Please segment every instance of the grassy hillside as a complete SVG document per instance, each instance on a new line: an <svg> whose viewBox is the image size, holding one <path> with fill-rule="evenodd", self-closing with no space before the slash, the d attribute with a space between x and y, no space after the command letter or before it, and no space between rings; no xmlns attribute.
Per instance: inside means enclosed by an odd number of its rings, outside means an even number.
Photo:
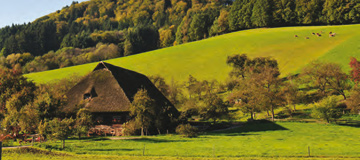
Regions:
<svg viewBox="0 0 360 160"><path fill-rule="evenodd" d="M262 123L256 122L254 123L248 123L240 127L229 130L207 133L202 135L197 138L183 138L177 135L164 135L144 137L140 139L114 140L104 139L89 139L79 140L75 138L67 141L65 151L68 152L83 155L117 155L124 156L129 155L138 156L142 156L144 152L145 156L194 157L289 157L301 157L308 156L308 148L310 146L311 156L320 157L355 157L359 158L360 151L359 150L360 145L358 139L359 129L355 127L343 126L327 124L292 122L272 122ZM38 147L57 150L61 145L60 141L54 142L49 142L39 145Z"/></svg>
<svg viewBox="0 0 360 160"><path fill-rule="evenodd" d="M321 26L272 28L270 29L265 28L248 30L236 32L203 40L182 45L161 49L145 53L106 61L106 62L142 73L146 75L152 75L159 74L169 81L173 78L179 81L186 80L189 74L200 79L215 79L221 81L225 80L230 69L225 62L228 55L247 53L250 57L265 56L270 56L278 60L283 77L290 73L298 72L303 67L310 62L317 59L336 62L343 64L345 69L349 69L348 66L350 56L355 56L359 49L358 45L360 41L359 31L360 25L345 25L341 26ZM91 71L97 63L82 65L26 75L29 78L38 83L45 83L53 80L65 78L75 74L80 75L84 75ZM328 33L331 31L337 33L336 37L329 38ZM313 32L317 33L323 31L323 36L319 37L310 34ZM298 39L293 36L298 34ZM304 38L309 36L309 40Z"/></svg>

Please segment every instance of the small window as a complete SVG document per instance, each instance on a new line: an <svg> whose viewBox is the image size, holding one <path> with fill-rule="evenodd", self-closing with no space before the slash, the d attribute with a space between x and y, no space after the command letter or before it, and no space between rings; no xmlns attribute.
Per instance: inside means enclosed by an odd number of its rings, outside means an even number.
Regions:
<svg viewBox="0 0 360 160"><path fill-rule="evenodd" d="M90 93L86 93L85 95L84 93L84 100L90 99L91 98L91 94Z"/></svg>
<svg viewBox="0 0 360 160"><path fill-rule="evenodd" d="M121 116L113 116L113 123L120 123L121 121Z"/></svg>

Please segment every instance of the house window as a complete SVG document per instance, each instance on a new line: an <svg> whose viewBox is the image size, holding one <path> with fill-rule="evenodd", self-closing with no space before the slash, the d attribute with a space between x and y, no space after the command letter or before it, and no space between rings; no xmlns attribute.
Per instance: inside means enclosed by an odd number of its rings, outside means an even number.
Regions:
<svg viewBox="0 0 360 160"><path fill-rule="evenodd" d="M90 93L86 93L85 95L84 93L84 100L87 100L91 98L91 94Z"/></svg>
<svg viewBox="0 0 360 160"><path fill-rule="evenodd" d="M86 100L91 100L93 98L97 97L97 94L94 87L92 87L90 91L84 94L84 95L83 99Z"/></svg>
<svg viewBox="0 0 360 160"><path fill-rule="evenodd" d="M121 116L113 116L113 123L120 123L121 121Z"/></svg>

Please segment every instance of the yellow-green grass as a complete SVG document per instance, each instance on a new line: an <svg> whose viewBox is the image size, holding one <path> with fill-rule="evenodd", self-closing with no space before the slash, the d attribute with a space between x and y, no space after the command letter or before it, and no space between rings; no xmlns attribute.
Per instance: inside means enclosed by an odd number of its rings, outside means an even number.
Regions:
<svg viewBox="0 0 360 160"><path fill-rule="evenodd" d="M65 156L57 156L42 154L35 154L31 153L21 154L15 154L11 153L9 154L5 154L3 158L3 160L54 160L305 160L329 160L346 159L350 159L354 160L354 158L345 158L323 157L301 157L296 158L292 157L273 157L269 158L257 157L247 157L235 158L231 157L221 158L203 158L195 157L197 158L191 157L178 157L150 156L152 157L146 156L99 156L89 155L85 156L81 155Z"/></svg>
<svg viewBox="0 0 360 160"><path fill-rule="evenodd" d="M298 72L303 67L310 62L319 58L323 60L330 61L339 62L343 65L347 66L350 56L355 56L359 49L358 45L360 32L358 32L360 25L344 25L340 26L320 26L298 27L268 28L255 29L240 31L185 44L157 50L136 55L108 60L106 62L142 73L146 75L161 75L169 82L172 78L178 81L184 81L190 74L199 79L205 79L210 80L215 79L221 81L225 80L231 68L225 64L227 56L235 54L247 54L251 57L266 56L270 56L278 60L282 75L285 76L290 73ZM91 71L97 63L92 63L44 72L28 74L27 77L39 83L45 83L57 79L69 77L74 74L84 75ZM336 37L331 38L327 35L331 31L337 33ZM310 33L319 33L323 30L323 36L318 37ZM298 34L298 39L293 36ZM309 36L309 40L304 38Z"/></svg>
<svg viewBox="0 0 360 160"><path fill-rule="evenodd" d="M55 160L120 160L118 159L125 160L271 160L296 160L309 159L313 160L320 159L324 160L329 159L329 160L340 159L354 159L352 158L345 158L323 157L244 157L236 158L232 157L220 158L198 157L179 157L157 156L114 156L92 155L78 155L66 153L64 154L57 154L53 151L44 152L40 152L43 150L34 147L33 151L30 151L22 149L10 149L4 150L2 158L4 160L50 160L48 159Z"/></svg>
<svg viewBox="0 0 360 160"><path fill-rule="evenodd" d="M177 135L169 135L151 136L140 139L117 140L91 139L79 140L75 139L67 140L66 145L67 145L66 152L79 155L143 156L141 155L159 157L163 156L170 157L205 157L209 158L216 157L222 158L229 157L254 157L265 158L278 157L299 158L308 156L308 147L310 147L310 155L316 157L327 157L338 158L343 157L356 158L360 158L360 142L358 138L360 132L359 128L329 124L291 122L261 123L256 122L251 124L246 124L241 127L226 131L205 133L196 138L183 138ZM60 148L61 142L48 142L41 145L39 147L56 150Z"/></svg>

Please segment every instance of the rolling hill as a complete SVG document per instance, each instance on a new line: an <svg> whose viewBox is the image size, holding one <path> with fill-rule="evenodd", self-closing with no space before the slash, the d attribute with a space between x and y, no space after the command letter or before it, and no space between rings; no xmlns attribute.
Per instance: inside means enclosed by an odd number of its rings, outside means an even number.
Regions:
<svg viewBox="0 0 360 160"><path fill-rule="evenodd" d="M269 56L278 60L282 76L298 72L306 65L313 60L320 60L341 63L345 70L349 70L348 64L351 56L357 57L359 50L360 38L359 33L360 25L342 25L340 26L317 26L295 27L269 28L263 28L240 31L210 38L203 40L153 51L125 57L108 60L106 62L148 75L161 75L169 82L172 78L178 81L185 81L190 74L199 79L224 81L227 77L228 73L231 68L226 65L226 59L228 55L247 53L249 57L265 56ZM97 63L88 64L41 72L24 75L37 83L45 83L59 79L65 78L75 74L80 75L84 75L91 71ZM328 35L329 32L336 32L336 37L330 38ZM317 37L311 33L318 33L323 32L322 37ZM294 35L298 35L297 39ZM309 39L304 38L309 36Z"/></svg>

